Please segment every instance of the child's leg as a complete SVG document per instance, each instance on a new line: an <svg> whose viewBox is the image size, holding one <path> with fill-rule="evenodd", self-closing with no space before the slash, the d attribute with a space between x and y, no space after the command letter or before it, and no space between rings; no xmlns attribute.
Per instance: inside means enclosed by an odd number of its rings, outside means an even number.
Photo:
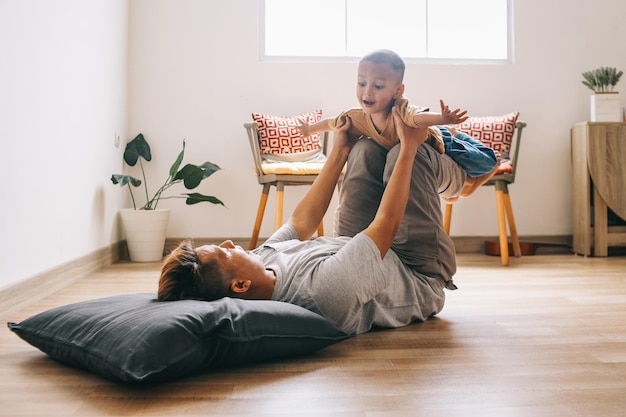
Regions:
<svg viewBox="0 0 626 417"><path fill-rule="evenodd" d="M442 126L438 126L442 133L447 154L465 170L470 177L481 177L492 172L494 168L499 166L498 160L493 149L490 148L468 135L453 128L447 128Z"/></svg>
<svg viewBox="0 0 626 417"><path fill-rule="evenodd" d="M468 197L472 194L481 186L487 182L497 171L500 165L501 157L499 152L495 152L497 161L496 165L491 172L485 174L477 177L473 177L467 176L461 192L459 196L453 197L442 197L448 203L452 203L457 201L459 197Z"/></svg>

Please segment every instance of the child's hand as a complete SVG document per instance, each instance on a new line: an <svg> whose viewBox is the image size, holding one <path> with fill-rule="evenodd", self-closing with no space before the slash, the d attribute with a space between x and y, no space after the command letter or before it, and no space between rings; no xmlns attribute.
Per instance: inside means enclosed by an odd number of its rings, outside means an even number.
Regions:
<svg viewBox="0 0 626 417"><path fill-rule="evenodd" d="M310 136L311 132L310 131L310 125L303 119L297 118L298 125L297 127L301 136L304 137Z"/></svg>
<svg viewBox="0 0 626 417"><path fill-rule="evenodd" d="M443 100L440 100L441 110L441 116L443 120L443 124L458 124L463 122L469 118L467 115L467 110L462 111L458 108L453 111L450 110L448 106L444 104Z"/></svg>

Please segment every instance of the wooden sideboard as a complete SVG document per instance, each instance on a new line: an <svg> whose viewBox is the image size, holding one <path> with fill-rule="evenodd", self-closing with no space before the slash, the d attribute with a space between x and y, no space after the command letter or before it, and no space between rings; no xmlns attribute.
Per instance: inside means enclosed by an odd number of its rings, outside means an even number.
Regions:
<svg viewBox="0 0 626 417"><path fill-rule="evenodd" d="M626 246L626 183L626 123L616 122L583 122L574 125L571 130L573 181L573 252L583 255L607 256L609 246ZM609 212L616 215L609 218Z"/></svg>

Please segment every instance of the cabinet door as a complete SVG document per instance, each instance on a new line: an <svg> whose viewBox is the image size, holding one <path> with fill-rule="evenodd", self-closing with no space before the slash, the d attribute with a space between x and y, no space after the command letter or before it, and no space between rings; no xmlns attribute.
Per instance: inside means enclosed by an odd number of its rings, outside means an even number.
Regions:
<svg viewBox="0 0 626 417"><path fill-rule="evenodd" d="M626 125L620 124L597 126L589 125L588 146L588 167L595 189L609 208L621 218L626 220Z"/></svg>

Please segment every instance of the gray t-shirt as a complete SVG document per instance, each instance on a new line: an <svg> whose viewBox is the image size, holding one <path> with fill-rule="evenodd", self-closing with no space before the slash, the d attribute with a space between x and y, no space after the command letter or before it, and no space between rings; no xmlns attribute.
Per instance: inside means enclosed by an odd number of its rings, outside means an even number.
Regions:
<svg viewBox="0 0 626 417"><path fill-rule="evenodd" d="M425 276L405 266L391 249L382 260L377 246L367 235L360 233L353 238L343 237L320 237L314 240L300 241L292 226L284 225L254 252L261 256L267 268L274 270L276 274L276 284L271 299L299 305L323 316L348 334L357 334L369 331L373 326L394 328L407 325L412 322L424 320L440 311L444 304L444 282L440 279Z"/></svg>

